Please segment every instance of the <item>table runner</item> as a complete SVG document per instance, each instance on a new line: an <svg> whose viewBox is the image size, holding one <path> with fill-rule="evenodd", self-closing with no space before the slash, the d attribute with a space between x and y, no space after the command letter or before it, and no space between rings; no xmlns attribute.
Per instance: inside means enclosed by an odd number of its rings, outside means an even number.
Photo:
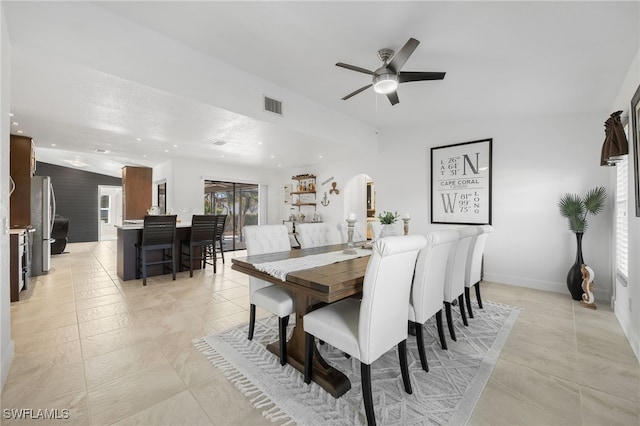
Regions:
<svg viewBox="0 0 640 426"><path fill-rule="evenodd" d="M356 248L356 254L345 254L342 250L331 252L306 256L297 258L291 258L285 260L253 264L253 268L285 281L288 273L295 271L313 268L352 259L371 255L372 251L366 249Z"/></svg>

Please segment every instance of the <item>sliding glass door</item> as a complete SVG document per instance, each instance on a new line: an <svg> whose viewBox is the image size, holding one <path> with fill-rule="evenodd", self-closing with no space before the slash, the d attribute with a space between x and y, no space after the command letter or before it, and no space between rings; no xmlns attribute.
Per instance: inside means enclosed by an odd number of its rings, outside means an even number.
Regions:
<svg viewBox="0 0 640 426"><path fill-rule="evenodd" d="M205 214L223 214L228 216L223 241L223 246L225 251L246 249L246 245L242 237L242 228L246 225L253 225L259 223L259 189L258 185L233 182L211 181L205 180L204 207Z"/></svg>

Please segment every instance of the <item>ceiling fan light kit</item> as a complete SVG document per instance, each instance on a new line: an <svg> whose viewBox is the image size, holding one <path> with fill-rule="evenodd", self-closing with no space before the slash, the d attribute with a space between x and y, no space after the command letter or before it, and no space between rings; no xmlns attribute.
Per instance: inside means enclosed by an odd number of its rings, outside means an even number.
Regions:
<svg viewBox="0 0 640 426"><path fill-rule="evenodd" d="M373 77L373 87L375 92L381 94L388 94L393 92L397 89L398 85L398 75L391 73L384 73L386 74L378 75Z"/></svg>
<svg viewBox="0 0 640 426"><path fill-rule="evenodd" d="M362 73L368 74L372 76L372 83L362 87L354 91L342 98L342 100L346 100L356 95L373 86L374 92L386 95L392 105L399 103L399 99L396 91L399 84L408 82L432 80L444 80L445 72L401 72L400 70L416 48L420 42L416 39L410 38L400 50L396 53L391 49L386 48L378 50L378 57L383 63L382 67L378 68L375 72L364 68L340 62L336 63L336 66Z"/></svg>

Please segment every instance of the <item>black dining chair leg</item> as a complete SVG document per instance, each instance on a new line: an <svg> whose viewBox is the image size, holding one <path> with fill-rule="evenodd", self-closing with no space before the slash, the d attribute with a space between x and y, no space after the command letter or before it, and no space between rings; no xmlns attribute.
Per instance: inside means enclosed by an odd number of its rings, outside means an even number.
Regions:
<svg viewBox="0 0 640 426"><path fill-rule="evenodd" d="M361 362L361 372L362 390L364 403L367 422L368 426L372 426L376 425L375 416L373 406L372 394L371 381L371 376L370 365Z"/></svg>
<svg viewBox="0 0 640 426"><path fill-rule="evenodd" d="M442 319L442 310L441 310L436 313L436 322L438 333L440 339L441 347L444 350L448 350L446 339L444 333Z"/></svg>
<svg viewBox="0 0 640 426"><path fill-rule="evenodd" d="M412 389L410 381L407 358L407 351L406 346L407 342L405 338L403 341L399 342L397 346L398 348L398 353L402 376L403 382L405 389L406 394L412 394Z"/></svg>
<svg viewBox="0 0 640 426"><path fill-rule="evenodd" d="M309 333L305 333L305 352L304 375L304 381L306 384L310 384L312 377L313 351L314 353L314 336Z"/></svg>
<svg viewBox="0 0 640 426"><path fill-rule="evenodd" d="M449 302L445 302L445 310L448 327L450 335L453 341L457 341L453 324L452 316L451 311L451 303Z"/></svg>
<svg viewBox="0 0 640 426"><path fill-rule="evenodd" d="M480 309L483 309L482 300L480 294L480 282L479 282L474 285L475 289L477 301Z"/></svg>
<svg viewBox="0 0 640 426"><path fill-rule="evenodd" d="M468 322L466 316L464 305L464 295L462 294L458 296L458 302L460 309L462 319L465 326L468 326Z"/></svg>
<svg viewBox="0 0 640 426"><path fill-rule="evenodd" d="M426 372L430 371L429 370L425 352L423 330L422 324L413 323L415 327L415 331L416 341L417 345L422 368Z"/></svg>
<svg viewBox="0 0 640 426"><path fill-rule="evenodd" d="M287 362L286 339L286 327L287 329L286 320L288 319L288 315L287 317L279 317L279 342L280 360L280 364L284 366Z"/></svg>
<svg viewBox="0 0 640 426"><path fill-rule="evenodd" d="M470 291L469 287L465 287L465 299L469 318L474 318L471 305L470 296Z"/></svg>
<svg viewBox="0 0 640 426"><path fill-rule="evenodd" d="M255 324L255 320L256 308L255 304L250 304L250 314L249 325L248 336L248 340L252 340L253 339Z"/></svg>
<svg viewBox="0 0 640 426"><path fill-rule="evenodd" d="M190 243L189 250L189 263L190 273L190 277L193 277L193 247Z"/></svg>

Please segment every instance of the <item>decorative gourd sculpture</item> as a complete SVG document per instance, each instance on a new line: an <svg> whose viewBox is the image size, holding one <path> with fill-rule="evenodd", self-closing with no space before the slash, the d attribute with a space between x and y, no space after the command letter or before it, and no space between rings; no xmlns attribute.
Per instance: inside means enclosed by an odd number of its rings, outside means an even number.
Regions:
<svg viewBox="0 0 640 426"><path fill-rule="evenodd" d="M584 292L582 296L581 305L588 308L592 309L596 309L595 301L593 293L594 281L595 276L594 272L591 267L585 264L582 264L581 269L583 281L582 282L582 288Z"/></svg>

